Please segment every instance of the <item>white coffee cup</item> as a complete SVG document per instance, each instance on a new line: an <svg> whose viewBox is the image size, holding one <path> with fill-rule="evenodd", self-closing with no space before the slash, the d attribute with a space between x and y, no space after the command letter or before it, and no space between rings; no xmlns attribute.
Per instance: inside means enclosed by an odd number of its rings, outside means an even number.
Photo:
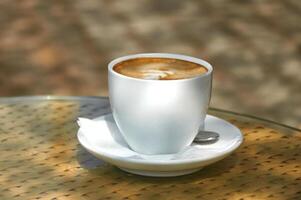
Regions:
<svg viewBox="0 0 301 200"><path fill-rule="evenodd" d="M164 154L175 153L190 145L200 129L204 126L204 121L209 104L211 93L213 67L207 62L197 58L183 55L162 53L147 53L145 54L138 54L121 57L110 62L108 67L109 85L109 95L112 112L117 125L125 140L134 151L145 154ZM187 61L199 64L207 68L207 72L192 78L173 80L150 80L135 78L123 75L113 70L113 68L116 64L130 59L141 58L149 58L169 58Z"/></svg>

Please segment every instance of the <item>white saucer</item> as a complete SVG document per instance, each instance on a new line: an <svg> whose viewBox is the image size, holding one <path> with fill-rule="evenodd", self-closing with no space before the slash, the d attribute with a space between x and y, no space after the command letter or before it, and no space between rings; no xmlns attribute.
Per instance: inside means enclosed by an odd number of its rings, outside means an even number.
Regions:
<svg viewBox="0 0 301 200"><path fill-rule="evenodd" d="M181 152L175 154L155 155L146 155L137 153L130 149L129 147L122 137L114 121L112 114L108 114L91 120L80 118L79 121L80 128L77 134L79 142L88 151L97 157L125 171L132 173L146 176L167 177L189 174L199 170L205 166L220 160L224 158L238 148L243 141L243 137L239 129L230 123L214 116L208 115L205 120L205 130L216 132L220 134L219 140L216 143L200 145L194 143Z"/></svg>

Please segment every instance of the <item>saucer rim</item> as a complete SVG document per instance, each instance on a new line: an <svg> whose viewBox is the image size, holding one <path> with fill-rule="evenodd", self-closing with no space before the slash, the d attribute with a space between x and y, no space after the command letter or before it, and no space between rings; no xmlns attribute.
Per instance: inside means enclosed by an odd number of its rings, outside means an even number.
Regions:
<svg viewBox="0 0 301 200"><path fill-rule="evenodd" d="M100 158L106 160L112 161L114 164L117 159L120 162L125 162L128 166L128 164L143 165L149 166L150 165L156 166L167 165L185 165L189 164L190 165L197 164L203 162L207 162L203 164L214 162L224 158L225 157L230 154L234 151L242 144L243 140L243 136L240 130L236 126L229 122L225 120L215 116L207 114L206 117L214 118L228 125L232 128L236 130L237 134L235 138L236 141L230 146L228 146L226 150L219 153L216 153L209 157L201 158L180 159L172 160L152 160L151 158L147 159L134 159L136 158L118 156L114 154L107 153L100 150L95 151L91 146L94 147L90 143L81 137L85 137L80 127L77 133L77 138L79 142L87 151ZM92 119L93 120L99 120L104 117L113 114L109 113ZM146 156L155 156L157 155L145 155L140 153L136 153ZM162 155L174 155L172 154L158 154L157 156Z"/></svg>

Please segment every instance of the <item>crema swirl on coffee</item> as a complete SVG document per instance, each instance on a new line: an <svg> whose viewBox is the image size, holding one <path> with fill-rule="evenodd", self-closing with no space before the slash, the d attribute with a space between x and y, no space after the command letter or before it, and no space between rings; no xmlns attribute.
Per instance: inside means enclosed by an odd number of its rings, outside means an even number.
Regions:
<svg viewBox="0 0 301 200"><path fill-rule="evenodd" d="M156 80L170 80L185 79L195 77L205 73L209 70L203 66L192 62L176 59L168 58L136 58L121 62L117 64L112 69L117 72L126 76L143 79Z"/></svg>

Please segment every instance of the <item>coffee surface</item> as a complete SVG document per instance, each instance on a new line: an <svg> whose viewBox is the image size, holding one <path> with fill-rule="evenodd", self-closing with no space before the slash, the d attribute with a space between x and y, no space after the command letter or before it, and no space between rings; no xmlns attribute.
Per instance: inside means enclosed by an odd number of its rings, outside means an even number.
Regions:
<svg viewBox="0 0 301 200"><path fill-rule="evenodd" d="M117 72L126 76L137 78L153 80L173 80L191 78L205 73L209 70L203 66L192 62L175 59L169 58L136 58L121 62L117 64L112 69Z"/></svg>

